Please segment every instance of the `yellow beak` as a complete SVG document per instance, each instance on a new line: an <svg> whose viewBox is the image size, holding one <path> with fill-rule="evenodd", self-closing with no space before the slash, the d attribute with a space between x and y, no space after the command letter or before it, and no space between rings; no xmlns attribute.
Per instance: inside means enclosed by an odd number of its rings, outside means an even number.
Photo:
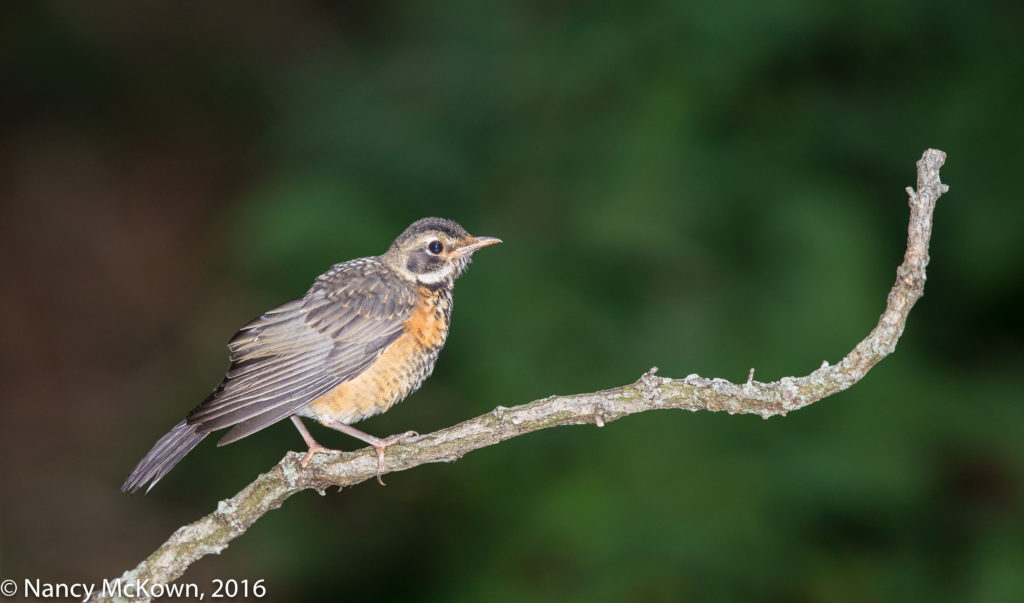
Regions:
<svg viewBox="0 0 1024 603"><path fill-rule="evenodd" d="M471 237L460 242L458 247L452 251L452 255L459 256L471 253L481 248L497 244L502 242L502 240L494 237L481 236L479 237Z"/></svg>

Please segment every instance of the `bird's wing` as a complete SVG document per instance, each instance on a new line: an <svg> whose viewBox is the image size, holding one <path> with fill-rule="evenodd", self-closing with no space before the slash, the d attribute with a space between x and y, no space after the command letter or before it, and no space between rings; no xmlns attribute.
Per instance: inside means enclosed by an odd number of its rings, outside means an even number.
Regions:
<svg viewBox="0 0 1024 603"><path fill-rule="evenodd" d="M269 311L240 330L229 343L231 365L223 381L208 398L188 415L186 421L205 433L234 425L219 443L226 444L246 436L293 414L342 382L353 379L365 370L381 351L401 335L404 323L416 305L415 288L396 277L389 277L364 259L337 265L319 279L305 296Z"/></svg>

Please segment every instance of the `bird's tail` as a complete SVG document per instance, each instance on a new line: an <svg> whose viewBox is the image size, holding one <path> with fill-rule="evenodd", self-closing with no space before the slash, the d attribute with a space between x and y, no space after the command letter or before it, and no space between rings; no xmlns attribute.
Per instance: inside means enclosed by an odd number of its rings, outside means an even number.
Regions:
<svg viewBox="0 0 1024 603"><path fill-rule="evenodd" d="M126 479L121 488L125 492L134 493L148 483L147 492L180 461L183 457L197 445L209 433L198 433L196 425L189 425L183 420L173 427L171 431L164 435L134 468Z"/></svg>

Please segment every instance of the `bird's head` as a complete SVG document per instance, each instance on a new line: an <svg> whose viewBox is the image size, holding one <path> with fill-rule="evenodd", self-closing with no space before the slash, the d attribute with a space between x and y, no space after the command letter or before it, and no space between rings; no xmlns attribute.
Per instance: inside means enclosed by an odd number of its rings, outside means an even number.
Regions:
<svg viewBox="0 0 1024 603"><path fill-rule="evenodd" d="M474 252L481 248L502 242L498 238L482 236L472 237L462 226L451 220L431 217L418 220L408 227L392 244L382 258L388 265L405 277L425 286L451 285L468 265Z"/></svg>

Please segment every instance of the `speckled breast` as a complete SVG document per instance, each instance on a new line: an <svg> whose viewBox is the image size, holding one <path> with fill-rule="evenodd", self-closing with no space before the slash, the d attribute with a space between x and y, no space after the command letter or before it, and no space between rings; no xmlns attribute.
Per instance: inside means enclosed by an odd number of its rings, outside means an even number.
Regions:
<svg viewBox="0 0 1024 603"><path fill-rule="evenodd" d="M448 334L452 303L451 290L446 288L432 290L422 286L418 292L420 301L404 324L404 333L381 352L372 364L358 376L339 385L311 403L301 414L327 424L334 422L350 424L387 410L416 390L431 373Z"/></svg>

